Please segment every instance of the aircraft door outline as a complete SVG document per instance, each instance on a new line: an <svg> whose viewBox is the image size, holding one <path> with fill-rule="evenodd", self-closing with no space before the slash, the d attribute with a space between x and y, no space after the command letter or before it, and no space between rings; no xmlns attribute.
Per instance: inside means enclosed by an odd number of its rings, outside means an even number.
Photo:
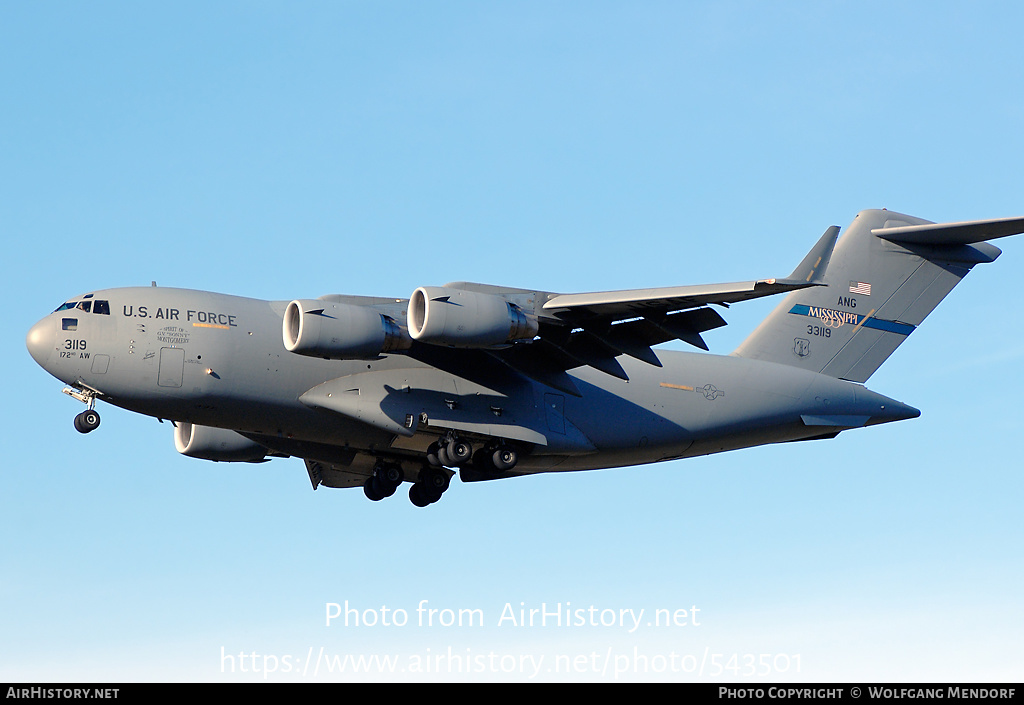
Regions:
<svg viewBox="0 0 1024 705"><path fill-rule="evenodd" d="M160 352L157 385L163 387L181 387L183 383L183 376L185 353L184 348L170 348L164 347Z"/></svg>

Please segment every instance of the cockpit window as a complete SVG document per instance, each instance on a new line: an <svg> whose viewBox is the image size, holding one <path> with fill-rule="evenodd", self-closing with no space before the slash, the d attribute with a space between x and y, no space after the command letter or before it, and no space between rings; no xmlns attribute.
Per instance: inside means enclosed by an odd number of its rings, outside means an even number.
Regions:
<svg viewBox="0 0 1024 705"><path fill-rule="evenodd" d="M55 312L65 311L75 309L85 312L89 312L102 315L110 315L110 310L109 301L103 300L97 300L93 301L76 301L66 302L56 309Z"/></svg>

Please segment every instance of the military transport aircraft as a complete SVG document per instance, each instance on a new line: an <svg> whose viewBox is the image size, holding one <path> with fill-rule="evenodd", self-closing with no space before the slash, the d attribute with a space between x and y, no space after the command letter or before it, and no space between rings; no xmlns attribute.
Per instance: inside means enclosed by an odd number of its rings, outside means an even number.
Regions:
<svg viewBox="0 0 1024 705"><path fill-rule="evenodd" d="M39 365L69 386L63 391L88 405L73 423L84 434L98 427L97 400L174 423L174 446L186 456L216 461L253 462L288 456L303 458L313 487L362 487L368 499L381 500L409 481L411 502L420 507L439 500L457 470L463 482L539 473L636 465L780 442L834 437L844 430L916 417L919 410L867 389L863 384L975 264L993 262L1001 251L984 240L1024 232L1024 218L937 224L883 209L860 212L838 243L839 227L830 226L789 277L725 284L566 294L461 282L417 288L408 299L331 295L319 299L272 302L156 286L97 290L72 298L29 330L26 346ZM788 296L729 356L655 349L658 344L677 339L707 351L701 333L726 324L714 307L783 292Z"/></svg>

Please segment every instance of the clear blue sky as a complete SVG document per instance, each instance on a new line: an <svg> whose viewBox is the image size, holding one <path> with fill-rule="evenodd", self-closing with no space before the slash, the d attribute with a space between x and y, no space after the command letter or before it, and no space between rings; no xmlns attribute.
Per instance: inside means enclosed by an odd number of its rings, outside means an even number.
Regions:
<svg viewBox="0 0 1024 705"><path fill-rule="evenodd" d="M922 409L920 419L845 434L833 441L783 445L654 466L466 485L456 482L441 503L419 511L401 495L375 505L356 491L311 490L300 460L253 465L210 464L177 455L169 425L105 406L101 430L81 437L70 422L82 407L28 357L23 340L29 326L68 297L94 288L157 283L280 300L342 292L406 297L418 286L465 280L567 292L785 276L829 224L847 225L862 208L884 207L937 221L1024 215L1020 170L1024 148L1024 12L1017 3L717 2L423 2L5 3L0 7L0 227L6 245L3 366L10 382L3 414L4 459L0 482L0 680L641 680L1022 680L1024 655L1021 409L1024 334L1018 322L1024 238L999 241L1004 257L977 269L869 382L871 388ZM642 626L512 627L502 610L528 608L645 611ZM707 336L713 352L728 353L775 304L757 301L727 311L728 327ZM330 657L399 655L403 671L385 675L313 671L321 650ZM405 610L405 626L325 626L326 604L347 602L360 610ZM485 626L420 627L417 606L441 610L480 610ZM655 609L688 610L686 626L647 627ZM771 674L749 676L747 654L770 656Z"/></svg>

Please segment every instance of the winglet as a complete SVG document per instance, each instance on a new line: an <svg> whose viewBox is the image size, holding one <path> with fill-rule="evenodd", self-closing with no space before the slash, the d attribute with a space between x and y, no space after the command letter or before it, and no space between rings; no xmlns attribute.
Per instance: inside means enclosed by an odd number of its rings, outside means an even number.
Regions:
<svg viewBox="0 0 1024 705"><path fill-rule="evenodd" d="M819 240L796 268L782 283L805 283L813 285L823 285L825 273L840 230L840 226L829 226Z"/></svg>

